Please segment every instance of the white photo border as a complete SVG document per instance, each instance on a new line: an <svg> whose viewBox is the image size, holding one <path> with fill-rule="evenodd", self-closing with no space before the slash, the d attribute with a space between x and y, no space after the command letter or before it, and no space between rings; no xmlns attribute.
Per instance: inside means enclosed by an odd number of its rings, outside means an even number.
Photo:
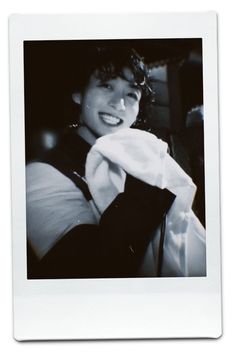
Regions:
<svg viewBox="0 0 236 354"><path fill-rule="evenodd" d="M221 305L220 214L219 188L218 93L217 68L217 15L213 12L206 13L126 14L34 15L12 15L9 20L10 58L10 93L11 139L12 205L13 284L14 328L14 339L21 340L103 339L134 338L205 338L217 338L222 334ZM24 40L127 39L160 39L163 38L202 38L203 50L204 131L205 165L206 238L207 242L207 277L190 278L79 279L28 280L26 265L25 157L24 106L24 79L23 46Z"/></svg>

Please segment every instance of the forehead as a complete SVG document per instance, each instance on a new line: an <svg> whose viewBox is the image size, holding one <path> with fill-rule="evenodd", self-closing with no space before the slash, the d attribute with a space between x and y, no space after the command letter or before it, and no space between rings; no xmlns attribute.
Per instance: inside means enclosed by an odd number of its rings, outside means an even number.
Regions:
<svg viewBox="0 0 236 354"><path fill-rule="evenodd" d="M131 69L127 67L125 67L118 73L103 73L105 72L99 70L95 70L92 74L89 79L88 86L92 86L96 84L96 83L103 82L111 81L115 82L117 81L121 82L128 87L135 89L141 92L141 90L135 80L135 77Z"/></svg>

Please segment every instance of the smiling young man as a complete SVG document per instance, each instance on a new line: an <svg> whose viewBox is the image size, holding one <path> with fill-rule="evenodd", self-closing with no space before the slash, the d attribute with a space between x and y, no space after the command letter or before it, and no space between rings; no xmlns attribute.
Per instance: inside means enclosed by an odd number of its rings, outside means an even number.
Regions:
<svg viewBox="0 0 236 354"><path fill-rule="evenodd" d="M96 143L97 138L131 126L137 121L140 110L141 102L151 90L148 84L147 70L141 59L133 49L121 48L114 50L110 48L98 48L98 56L93 58L93 64L84 74L83 85L72 95L73 99L79 106L78 127L64 136L56 148L42 161L30 163L26 168L27 206L28 262L28 278L95 278L118 277L137 277L147 246L151 239L154 231L161 223L164 215L169 209L175 197L171 192L154 187L127 175L124 192L119 194L99 218L95 211L93 200L85 180L85 168L87 155L92 145Z"/></svg>
<svg viewBox="0 0 236 354"><path fill-rule="evenodd" d="M77 133L86 140L91 145L95 143L96 139L102 136L130 126L136 121L139 110L139 103L142 95L141 90L135 82L133 72L128 68L123 68L119 76L115 78L111 78L106 81L101 80L99 77L99 70L92 74L83 94L79 93L72 94L74 101L81 106L80 122L80 126Z"/></svg>

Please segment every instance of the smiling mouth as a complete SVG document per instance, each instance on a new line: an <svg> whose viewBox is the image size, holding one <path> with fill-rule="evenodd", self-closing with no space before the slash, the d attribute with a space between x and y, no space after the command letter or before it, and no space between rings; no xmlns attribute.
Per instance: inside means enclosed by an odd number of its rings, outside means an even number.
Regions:
<svg viewBox="0 0 236 354"><path fill-rule="evenodd" d="M123 120L118 117L112 115L107 113L101 112L99 114L100 119L106 124L110 126L117 126L121 124L122 124Z"/></svg>

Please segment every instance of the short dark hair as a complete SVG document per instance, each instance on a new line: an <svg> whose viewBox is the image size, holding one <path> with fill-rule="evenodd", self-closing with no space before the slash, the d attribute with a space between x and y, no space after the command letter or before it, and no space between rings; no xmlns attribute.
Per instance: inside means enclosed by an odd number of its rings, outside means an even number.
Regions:
<svg viewBox="0 0 236 354"><path fill-rule="evenodd" d="M142 94L139 106L139 113L136 127L141 127L145 122L145 108L147 104L153 97L153 92L151 88L148 69L143 58L139 55L135 49L124 45L110 46L94 46L87 49L86 54L87 60L82 65L82 67L77 76L77 81L75 84L74 90L78 90L83 92L87 85L89 79L94 72L97 71L96 77L100 80L107 81L113 78L120 76L122 77L122 69L127 66L132 72L134 76L134 80L137 87L141 90Z"/></svg>

